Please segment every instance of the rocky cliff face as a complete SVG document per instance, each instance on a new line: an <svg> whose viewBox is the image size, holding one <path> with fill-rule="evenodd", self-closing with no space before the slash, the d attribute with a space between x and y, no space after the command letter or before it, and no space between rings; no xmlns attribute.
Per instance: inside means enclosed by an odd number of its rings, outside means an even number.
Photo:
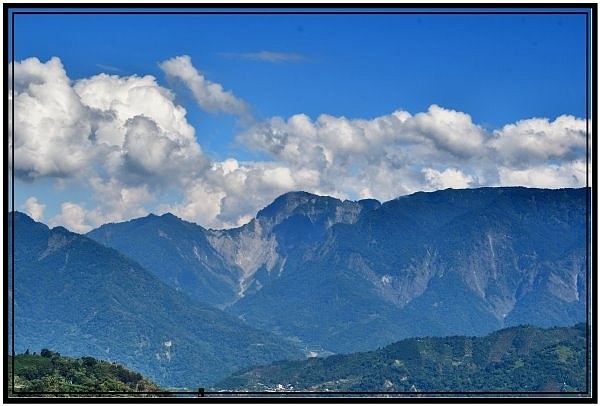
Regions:
<svg viewBox="0 0 600 406"><path fill-rule="evenodd" d="M354 202L319 196L303 192L291 192L277 198L272 204L258 212L257 216L246 225L232 230L209 230L207 237L211 245L225 260L229 267L241 269L236 296L240 298L245 296L248 290L255 292L261 289L265 282L255 274L260 270L264 270L271 278L280 276L284 271L289 254L294 250L293 255L297 255L311 244L323 238L326 231L335 224L354 224L363 210L370 210L379 206L379 202L372 200Z"/></svg>
<svg viewBox="0 0 600 406"><path fill-rule="evenodd" d="M241 271L236 282L236 299L244 297L248 289L258 290L262 285L253 277L259 268L263 268L269 273L274 271L278 273L282 271L285 259L280 256L277 250L277 241L270 231L262 228L260 222L253 220L248 225L234 231L213 231L208 236L208 240L213 248L221 255L229 268L239 268Z"/></svg>

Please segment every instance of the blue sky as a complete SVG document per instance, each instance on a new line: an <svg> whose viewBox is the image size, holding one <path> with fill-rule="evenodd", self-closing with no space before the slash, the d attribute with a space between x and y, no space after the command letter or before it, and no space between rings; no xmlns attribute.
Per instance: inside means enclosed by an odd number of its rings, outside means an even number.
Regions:
<svg viewBox="0 0 600 406"><path fill-rule="evenodd" d="M15 208L52 225L64 225L80 233L105 222L167 211L207 227L227 227L242 224L278 195L292 188L349 199L372 197L385 200L416 191L455 187L518 185L544 187L585 187L586 29L586 14L502 14L486 9L487 14L431 14L429 9L420 14L294 14L290 15L140 14L18 14L14 16L15 108L24 113L15 117ZM58 112L56 99L64 102Z"/></svg>

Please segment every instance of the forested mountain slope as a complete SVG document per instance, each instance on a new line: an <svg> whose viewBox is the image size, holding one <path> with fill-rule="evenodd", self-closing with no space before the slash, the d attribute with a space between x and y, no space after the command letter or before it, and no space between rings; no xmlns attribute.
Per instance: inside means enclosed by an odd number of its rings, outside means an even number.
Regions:
<svg viewBox="0 0 600 406"><path fill-rule="evenodd" d="M88 238L59 227L51 229L21 213L14 212L14 225L9 214L9 236L14 226L14 274L12 267L12 253L13 241L9 240L9 304L14 300L14 344L16 353L35 348L49 348L69 356L90 356L118 362L145 375L164 386L178 386L203 387L242 367L281 359L300 358L303 354L294 344L270 333L258 330L243 323L237 318L215 308L195 301L162 283L151 273L129 258ZM9 306L9 321L12 315L12 306Z"/></svg>
<svg viewBox="0 0 600 406"><path fill-rule="evenodd" d="M137 392L165 392L165 390L136 372L130 370L118 364L97 359L87 356L76 359L69 357L62 356L58 353L47 349L42 349L40 354L27 352L8 357L8 397L25 397L29 396L44 397L112 396L107 392L127 392L127 396L135 396ZM28 392L52 392L48 394L32 394ZM140 396L152 396L151 393L137 395ZM65 392L75 392L69 395ZM100 391L105 393L100 395Z"/></svg>
<svg viewBox="0 0 600 406"><path fill-rule="evenodd" d="M510 327L483 337L453 336L441 338L426 337L406 339L374 351L341 355L297 361L277 362L270 365L239 372L216 385L218 390L278 391L387 392L462 392L466 393L513 392L584 392L591 390L589 381L590 365L586 362L588 343L585 324L579 324L574 327L543 329L528 326Z"/></svg>

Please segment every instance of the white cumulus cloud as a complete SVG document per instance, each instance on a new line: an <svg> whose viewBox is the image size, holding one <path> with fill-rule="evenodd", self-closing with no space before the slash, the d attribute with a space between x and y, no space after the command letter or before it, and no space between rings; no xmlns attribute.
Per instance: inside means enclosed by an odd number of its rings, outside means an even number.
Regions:
<svg viewBox="0 0 600 406"><path fill-rule="evenodd" d="M531 166L524 169L519 169L503 167L498 168L501 185L509 185L533 187L548 188L583 187L586 183L586 175L589 171L584 160L575 160L575 161L558 164L550 164Z"/></svg>
<svg viewBox="0 0 600 406"><path fill-rule="evenodd" d="M71 231L79 233L85 233L91 229L90 225L86 223L86 210L80 205L69 201L61 204L61 209L60 214L51 218L49 222L49 226L63 226Z"/></svg>
<svg viewBox="0 0 600 406"><path fill-rule="evenodd" d="M416 114L412 119L408 120L407 127L434 144L434 149L445 151L461 159L467 159L475 155L481 154L484 141L484 130L473 123L471 117L465 113L442 108L436 105L431 105L427 112Z"/></svg>
<svg viewBox="0 0 600 406"><path fill-rule="evenodd" d="M428 112L414 115L404 111L398 111L369 120L321 115L315 121L302 114L294 115L287 120L277 117L255 125L238 136L238 140L252 149L267 153L277 162L293 169L292 173L296 178L296 185L306 187L310 180L297 178L297 174L311 172L318 181L321 192L340 197L377 197L381 199L391 199L401 194L432 187L439 184L476 186L483 176L463 175L464 171L475 174L477 166L488 150L485 145L486 137L484 130L473 123L469 115L433 105ZM440 166L462 166L462 172L456 169L434 176L433 172L422 172L423 167ZM459 178L456 174L460 172L463 176Z"/></svg>
<svg viewBox="0 0 600 406"><path fill-rule="evenodd" d="M526 168L531 165L536 165L549 160L567 160L571 161L585 155L586 141L586 121L569 115L562 115L552 121L546 118L538 118L522 120L514 124L507 124L501 129L494 131L493 138L489 143L503 163L516 167Z"/></svg>
<svg viewBox="0 0 600 406"><path fill-rule="evenodd" d="M33 57L14 64L15 82L13 102L15 114L14 169L16 179L30 182L43 178L55 178L68 187L79 184L89 189L97 207L85 212L86 205L70 202L61 208L61 214L54 217L54 223L62 222L80 231L109 220L115 221L146 212L138 205L154 201L173 188L182 188L188 182L210 167L210 163L202 152L193 127L187 121L185 108L174 103L174 93L160 86L152 76L120 76L101 74L75 81L69 78L60 60L55 57L44 63ZM126 198L127 191L139 198ZM33 210L33 201L26 206Z"/></svg>
<svg viewBox="0 0 600 406"><path fill-rule="evenodd" d="M48 220L50 225L62 225L81 233L107 222L121 221L155 212L170 212L206 227L221 228L242 225L280 194L294 189L343 198L374 198L385 200L421 190L510 185L557 188L585 186L588 173L585 160L587 136L585 120L568 115L555 118L529 118L489 131L474 123L470 114L432 104L425 112L410 113L400 110L369 119L341 117L323 114L313 118L301 113L286 117L274 117L246 126L235 136L239 145L267 156L264 160L244 161L229 157L215 161L203 154L196 129L188 122L186 108L177 104L173 91L161 86L153 76L123 76L102 74L72 81L58 57L42 62L34 57L15 63L14 97L9 99L15 110L14 173L18 182L34 183L45 178L55 179L66 192L72 187L83 189L91 198L78 200L66 194L59 208L51 207L49 199L31 196L19 206L34 218L41 219L48 211L59 212ZM189 56L178 56L159 64L168 78L180 80L190 89L201 108L213 112L224 112L240 117L248 113L250 107L219 84L208 81L193 65Z"/></svg>
<svg viewBox="0 0 600 406"><path fill-rule="evenodd" d="M472 176L464 174L461 170L454 168L447 168L441 171L431 168L424 168L423 171L428 183L429 189L436 190L450 188L466 188L470 187L473 180Z"/></svg>
<svg viewBox="0 0 600 406"><path fill-rule="evenodd" d="M32 196L25 201L26 202L22 205L22 209L33 219L37 221L41 221L43 219L43 215L46 205L39 202L36 197Z"/></svg>
<svg viewBox="0 0 600 406"><path fill-rule="evenodd" d="M14 146L15 162L10 161L17 177L31 179L42 177L68 177L85 174L90 161L95 158L90 138L91 132L90 113L73 89L60 60L56 57L43 64L36 58L30 58L14 64L15 86L12 90L14 94L9 100L9 108L14 108L14 124L9 114L9 127L14 126ZM13 141L9 138L9 144Z"/></svg>

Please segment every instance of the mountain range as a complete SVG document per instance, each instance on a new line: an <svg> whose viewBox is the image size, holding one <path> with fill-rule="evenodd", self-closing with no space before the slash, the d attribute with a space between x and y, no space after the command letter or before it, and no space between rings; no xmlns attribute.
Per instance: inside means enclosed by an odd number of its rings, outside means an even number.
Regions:
<svg viewBox="0 0 600 406"><path fill-rule="evenodd" d="M115 361L141 373L164 386L198 388L223 378L242 367L283 359L303 357L303 353L292 343L273 334L252 328L235 317L215 308L196 301L169 287L140 265L111 248L107 248L88 238L59 227L51 229L19 212L14 212L14 225L9 215L9 235L14 231L14 272L9 268L9 288L14 283L14 291L9 289L9 303L14 302L14 346L15 352L38 351L43 348L49 348L69 356L86 356ZM13 245L11 240L8 249L10 265ZM9 307L9 321L13 308Z"/></svg>
<svg viewBox="0 0 600 406"><path fill-rule="evenodd" d="M415 193L382 203L375 200L346 201L295 191L278 197L245 226L226 230L210 230L168 214L103 225L83 236L59 227L51 229L19 212L8 226L15 231L14 277L15 341L15 350L49 348L71 356L85 355L114 360L140 372L164 386L209 386L239 369L284 359L371 350L409 337L464 335L480 336L505 327L528 324L540 327L568 326L587 321L589 268L590 189L539 189L504 187Z"/></svg>
<svg viewBox="0 0 600 406"><path fill-rule="evenodd" d="M527 323L543 327L571 325L586 320L587 236L588 226L587 189L546 190L514 187L510 188L487 188L417 193L383 203L374 200L346 201L299 192L287 193L262 210L245 226L228 230L209 230L183 221L170 214L147 217L117 224L107 224L90 232L88 236L133 258L170 285L240 318L251 325L295 338L315 353L346 352L371 349L403 338L422 335L485 334L500 328Z"/></svg>

